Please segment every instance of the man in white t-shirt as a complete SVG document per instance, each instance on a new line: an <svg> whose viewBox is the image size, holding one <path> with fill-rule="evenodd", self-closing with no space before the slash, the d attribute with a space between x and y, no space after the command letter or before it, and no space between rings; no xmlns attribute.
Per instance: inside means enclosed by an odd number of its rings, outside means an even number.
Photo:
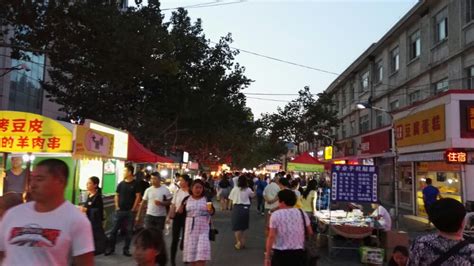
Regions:
<svg viewBox="0 0 474 266"><path fill-rule="evenodd" d="M57 159L47 159L39 163L31 174L30 181L31 195L34 201L20 205L9 210L2 219L0 226L0 261L3 257L3 265L94 265L94 248L91 224L85 215L71 203L65 200L64 193L68 180L69 171L66 163Z"/></svg>
<svg viewBox="0 0 474 266"><path fill-rule="evenodd" d="M161 178L159 172L155 172L151 174L151 182L152 186L148 188L145 192L143 196L143 200L140 205L139 212L140 214L144 205L147 204L146 216L144 222L147 229L153 228L162 231L164 227L167 214L167 208L171 203L172 196L169 190L166 186L161 186Z"/></svg>
<svg viewBox="0 0 474 266"><path fill-rule="evenodd" d="M265 208L267 211L275 208L278 207L278 200L277 195L280 190L281 190L278 184L278 178L276 175L275 177L271 182L270 184L266 186L263 192L263 194L265 201Z"/></svg>
<svg viewBox="0 0 474 266"><path fill-rule="evenodd" d="M390 214L380 203L375 203L371 204L371 206L374 210L371 216L373 216L379 223L383 228L384 231L390 231L392 226L392 222Z"/></svg>

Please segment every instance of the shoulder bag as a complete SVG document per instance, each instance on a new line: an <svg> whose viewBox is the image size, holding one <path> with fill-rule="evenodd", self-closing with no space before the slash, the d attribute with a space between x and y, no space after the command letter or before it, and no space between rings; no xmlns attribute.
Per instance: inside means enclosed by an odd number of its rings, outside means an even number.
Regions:
<svg viewBox="0 0 474 266"><path fill-rule="evenodd" d="M306 221L304 215L303 210L299 209L303 221L304 233L305 237L303 238L305 239L304 244L304 249L306 253L309 258L317 258L319 257L317 247L317 239L314 237L308 234Z"/></svg>
<svg viewBox="0 0 474 266"><path fill-rule="evenodd" d="M443 263L454 255L459 252L459 251L470 243L469 241L465 239L465 240L462 241L453 246L453 247L446 252L440 256L433 262L429 265L432 266L441 266L442 264Z"/></svg>

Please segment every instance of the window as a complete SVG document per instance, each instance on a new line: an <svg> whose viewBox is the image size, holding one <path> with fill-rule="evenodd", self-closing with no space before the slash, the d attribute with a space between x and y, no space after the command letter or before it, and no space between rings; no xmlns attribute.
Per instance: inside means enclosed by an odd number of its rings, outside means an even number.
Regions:
<svg viewBox="0 0 474 266"><path fill-rule="evenodd" d="M375 76L377 84L378 83L382 82L383 78L383 64L382 60L381 60L376 63L376 71Z"/></svg>
<svg viewBox="0 0 474 266"><path fill-rule="evenodd" d="M393 111L399 108L399 100L394 100L396 101L392 101L390 104L390 111Z"/></svg>
<svg viewBox="0 0 474 266"><path fill-rule="evenodd" d="M355 121L351 121L350 123L351 127L351 135L356 135L357 133L356 123Z"/></svg>
<svg viewBox="0 0 474 266"><path fill-rule="evenodd" d="M391 54L391 72L393 73L399 70L399 63L400 65L399 58L399 48L398 46L392 50L390 54Z"/></svg>
<svg viewBox="0 0 474 266"><path fill-rule="evenodd" d="M376 117L376 127L379 128L383 126L383 112L379 111L378 110Z"/></svg>
<svg viewBox="0 0 474 266"><path fill-rule="evenodd" d="M412 104L420 100L421 98L421 91L419 90L416 91L409 94L409 103Z"/></svg>
<svg viewBox="0 0 474 266"><path fill-rule="evenodd" d="M474 20L474 0L465 0L466 6L465 11L466 9L466 23L468 23Z"/></svg>
<svg viewBox="0 0 474 266"><path fill-rule="evenodd" d="M355 90L353 85L351 85L351 87L349 89L349 98L350 102L353 102L355 99Z"/></svg>
<svg viewBox="0 0 474 266"><path fill-rule="evenodd" d="M369 73L368 71L363 74L362 74L361 78L362 92L364 92L368 90L369 84Z"/></svg>
<svg viewBox="0 0 474 266"><path fill-rule="evenodd" d="M346 125L342 125L341 128L341 132L342 138L346 138L347 136L347 134Z"/></svg>
<svg viewBox="0 0 474 266"><path fill-rule="evenodd" d="M470 89L474 89L474 66L472 66L467 69L467 88Z"/></svg>
<svg viewBox="0 0 474 266"><path fill-rule="evenodd" d="M410 45L409 49L410 53L410 60L412 60L420 56L421 52L421 46L420 31L418 30L410 36Z"/></svg>
<svg viewBox="0 0 474 266"><path fill-rule="evenodd" d="M445 9L436 15L435 22L435 26L436 40L435 38L436 43L441 41L447 38L448 36L448 23L447 10Z"/></svg>
<svg viewBox="0 0 474 266"><path fill-rule="evenodd" d="M447 78L442 80L434 84L434 93L437 94L448 90L449 88L449 82Z"/></svg>
<svg viewBox="0 0 474 266"><path fill-rule="evenodd" d="M360 133L363 133L368 131L369 129L369 116L367 115L365 115L360 117L360 122L359 120L360 124L359 126L360 130Z"/></svg>
<svg viewBox="0 0 474 266"><path fill-rule="evenodd" d="M341 100L344 107L345 107L347 103L346 102L347 98L346 95L346 91L344 87L341 92L341 96L342 100Z"/></svg>

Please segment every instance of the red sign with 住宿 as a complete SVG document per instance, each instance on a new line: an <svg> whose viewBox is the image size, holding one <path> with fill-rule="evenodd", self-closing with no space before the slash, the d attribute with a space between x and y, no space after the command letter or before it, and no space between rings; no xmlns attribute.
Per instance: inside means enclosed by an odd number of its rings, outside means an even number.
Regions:
<svg viewBox="0 0 474 266"><path fill-rule="evenodd" d="M447 163L457 163L462 164L467 163L468 157L468 153L463 150L447 150L445 153L445 159Z"/></svg>

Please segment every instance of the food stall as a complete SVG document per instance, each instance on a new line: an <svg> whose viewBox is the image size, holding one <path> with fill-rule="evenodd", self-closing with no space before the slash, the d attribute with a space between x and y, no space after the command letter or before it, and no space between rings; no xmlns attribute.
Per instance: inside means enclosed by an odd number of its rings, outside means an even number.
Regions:
<svg viewBox="0 0 474 266"><path fill-rule="evenodd" d="M100 178L104 204L104 208L106 223L104 227L106 231L111 228L113 220L113 214L115 209L114 204L114 198L116 186L123 178L123 174L128 151L128 132L88 119L86 119L84 125L87 128L94 130L94 132L100 132L103 136L113 136L111 141L112 145L112 155L100 156L94 159L88 158L79 162L79 172L78 189L84 191L87 180L92 174ZM106 135L104 133L110 134Z"/></svg>
<svg viewBox="0 0 474 266"><path fill-rule="evenodd" d="M374 230L381 227L379 223L371 217L365 215L361 210L355 209L351 211L347 210L321 210L316 212L315 215L318 221L319 229L323 236L327 237L328 243L329 254L333 255L334 251L338 249L359 249L363 239L370 236ZM378 201L378 170L376 166L332 165L331 182L332 187L331 192L330 199L332 203L338 202L355 203L373 203Z"/></svg>
<svg viewBox="0 0 474 266"><path fill-rule="evenodd" d="M69 123L54 120L37 114L13 111L0 111L0 152L2 153L1 168L3 177L5 176L5 171L11 167L11 162L7 157L16 156L21 156L23 160L22 168L27 169L26 174L25 182L27 182L29 174L33 167L41 161L50 158L55 158L64 161L70 169L68 179L68 184L65 191L65 198L73 202L74 196L74 174L77 166L71 156L73 144L73 132L74 125ZM0 194L3 194L4 188L5 178L1 178L0 181Z"/></svg>

